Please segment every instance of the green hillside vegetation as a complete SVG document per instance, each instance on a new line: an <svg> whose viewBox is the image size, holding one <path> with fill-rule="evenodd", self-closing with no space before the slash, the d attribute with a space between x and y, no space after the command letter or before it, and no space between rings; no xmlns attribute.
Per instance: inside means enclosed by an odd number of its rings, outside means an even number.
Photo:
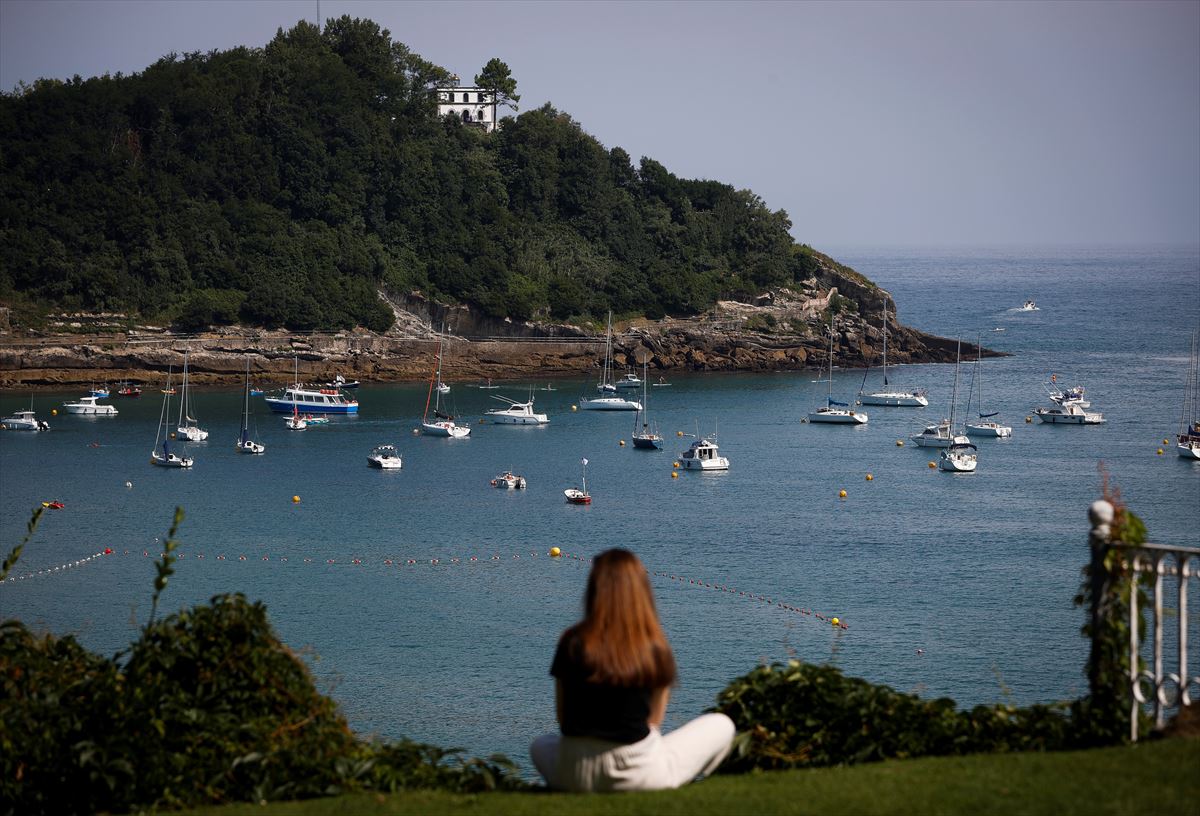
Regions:
<svg viewBox="0 0 1200 816"><path fill-rule="evenodd" d="M741 299L816 274L818 255L790 238L787 213L770 210L757 195L716 181L680 179L650 157L636 164L622 148L606 149L566 114L548 105L507 119L493 135L436 114L432 90L450 78L371 21L341 17L320 29L303 21L262 47L166 56L139 74L38 81L0 96L0 300L19 307L118 312L190 326L238 323L295 329L389 328L393 315L377 293L419 291L434 298L469 303L494 316L564 320L601 317L607 310L653 317L699 313L721 298ZM494 58L483 72L507 76L507 66Z"/></svg>

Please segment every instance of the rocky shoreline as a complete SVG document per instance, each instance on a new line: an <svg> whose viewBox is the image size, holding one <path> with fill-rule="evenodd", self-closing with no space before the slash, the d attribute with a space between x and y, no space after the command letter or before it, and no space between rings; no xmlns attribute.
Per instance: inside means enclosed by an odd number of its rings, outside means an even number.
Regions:
<svg viewBox="0 0 1200 816"><path fill-rule="evenodd" d="M87 323L79 323L83 332L36 336L8 332L0 337L0 388L41 388L107 382L158 383L170 368L180 370L186 350L192 379L195 383L232 385L241 382L248 360L255 383L290 383L296 359L302 380L324 382L338 374L365 382L421 381L431 376L439 337L430 326L455 308L425 304L424 310L398 311L397 327L382 335L360 330L336 333L306 334L247 329L225 329L197 335L174 334L164 330L86 333ZM761 305L724 302L708 314L687 320L631 321L614 330L614 361L618 371L647 362L653 377L675 372L764 372L812 369L825 365L828 353L828 328L819 317L838 292L833 288L819 297L795 300L780 297ZM604 333L571 326L482 321L468 314L453 315L457 331L446 334L442 376L450 380L545 380L597 373L603 357ZM844 368L879 364L883 332L855 313L842 313L835 320L834 362ZM954 362L956 341L926 334L888 320L888 364ZM975 357L975 344L963 344L963 358ZM475 331L490 330L497 334L466 334L463 325Z"/></svg>

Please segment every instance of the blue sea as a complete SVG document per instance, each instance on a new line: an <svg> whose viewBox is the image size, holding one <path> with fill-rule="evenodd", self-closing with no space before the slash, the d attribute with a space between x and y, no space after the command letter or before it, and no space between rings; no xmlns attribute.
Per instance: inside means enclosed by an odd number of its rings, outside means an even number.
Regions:
<svg viewBox="0 0 1200 816"><path fill-rule="evenodd" d="M552 424L525 429L477 422L497 394L522 399L548 381L509 383L494 391L452 382L451 406L474 424L467 441L413 435L426 395L424 384L362 386L360 415L296 434L257 400L255 421L266 455L236 454L240 389L200 390L195 411L211 439L191 447L195 469L170 472L148 464L161 402L155 388L138 400L112 399L122 413L111 420L47 415L80 390L35 395L35 408L52 433L0 433L0 547L6 554L22 537L32 507L57 498L66 508L46 513L9 582L0 585L0 613L41 630L73 635L105 655L124 649L148 617L155 560L176 505L185 508L180 561L161 602L167 612L234 590L265 603L281 637L301 654L357 731L386 738L405 736L481 755L504 751L527 767L530 738L555 727L549 663L559 632L579 617L589 557L614 545L634 549L652 572L658 606L681 669L666 725L675 726L705 709L727 683L765 661L831 661L854 676L962 704L1047 702L1084 693L1083 611L1071 605L1088 555L1086 509L1101 491L1100 466L1161 544L1200 545L1200 466L1174 456L1191 334L1200 323L1200 253L1196 249L842 250L830 253L891 291L903 324L1010 353L983 363L984 402L1014 428L1011 440L981 440L978 473L952 476L927 467L935 453L900 441L949 411L953 365L907 366L890 371L892 383L926 386L932 402L927 409L872 408L865 427L818 426L801 421L826 398L815 371L752 375L667 375L671 386L651 389L649 408L669 441L666 451L646 452L627 446L633 415L571 411L594 382L577 378L532 393ZM1052 373L1061 385L1082 384L1108 424L1089 428L1026 424ZM672 463L696 431L714 433L733 466L724 474L672 473ZM368 470L365 456L380 443L395 443L405 460L401 471ZM834 371L834 398L851 399L864 380L862 370ZM580 485L584 457L592 507L566 505L562 489ZM510 468L529 480L525 491L494 490L489 478ZM28 407L29 394L0 393L2 413ZM65 568L108 547L115 553ZM1040 311L1014 310L1032 298Z"/></svg>

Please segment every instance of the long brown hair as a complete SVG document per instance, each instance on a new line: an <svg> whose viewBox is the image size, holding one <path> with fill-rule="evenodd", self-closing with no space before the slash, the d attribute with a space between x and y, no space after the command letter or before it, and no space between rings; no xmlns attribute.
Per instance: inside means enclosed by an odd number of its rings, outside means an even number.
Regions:
<svg viewBox="0 0 1200 816"><path fill-rule="evenodd" d="M641 688L660 688L671 685L676 680L676 666L671 649L658 619L648 573L635 554L625 549L610 549L595 557L587 583L584 619L564 634L578 638L582 661L591 671L589 681L617 686Z"/></svg>

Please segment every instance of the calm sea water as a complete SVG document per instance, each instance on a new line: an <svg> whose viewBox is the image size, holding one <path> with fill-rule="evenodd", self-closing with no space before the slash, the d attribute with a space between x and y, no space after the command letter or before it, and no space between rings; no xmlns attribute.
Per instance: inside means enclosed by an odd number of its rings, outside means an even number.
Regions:
<svg viewBox="0 0 1200 816"><path fill-rule="evenodd" d="M944 336L976 338L1013 356L984 362L985 401L1015 428L1011 441L981 441L979 472L955 476L928 469L931 451L894 444L948 411L953 366L897 368L892 381L928 386L932 405L924 410L872 408L866 427L820 427L799 421L825 398L814 373L672 377L672 387L652 389L649 406L669 440L666 452L642 452L618 445L631 431L632 415L570 411L591 382L561 381L534 395L553 422L542 429L476 425L469 441L431 439L411 434L426 398L423 385L362 387L362 415L294 434L259 404L256 421L267 455L248 458L234 453L241 392L213 389L197 394L197 415L213 435L193 448L194 471L164 471L147 463L160 407L157 393L115 402L122 412L116 419L53 418L51 434L0 433L0 550L21 539L31 507L58 498L67 509L47 513L15 572L25 575L113 547L115 555L0 586L0 612L110 654L126 646L148 614L154 559L176 504L185 507L180 564L163 598L168 611L234 590L266 603L281 637L305 654L323 689L333 694L359 732L413 738L484 754L499 750L523 761L530 737L554 727L550 658L559 632L579 616L587 564L545 556L551 545L584 559L614 545L633 548L652 571L736 589L843 619L848 630L731 593L656 575L657 600L682 671L667 723L674 726L707 707L724 684L765 660L834 661L851 674L966 705L1005 700L1026 703L1074 697L1084 691L1082 613L1071 604L1086 557L1086 507L1098 494L1100 462L1160 543L1199 544L1200 466L1155 451L1178 428L1190 334L1200 321L1200 255L1196 250L846 251L833 253L894 293L902 322ZM1088 428L1026 425L1052 371L1063 384L1082 383L1109 424ZM733 468L725 474L671 473L671 463L695 429L716 431ZM521 399L541 381L488 391L454 382L450 402L464 415L477 419L499 393ZM398 473L367 469L366 453L389 441L405 456ZM594 506L567 506L561 490L579 483L584 456ZM487 480L508 467L528 478L527 491L496 491ZM834 372L835 397L857 393L862 371ZM38 415L79 392L36 395ZM0 393L3 413L28 406L28 395ZM1039 312L1013 311L1028 298L1039 302Z"/></svg>

